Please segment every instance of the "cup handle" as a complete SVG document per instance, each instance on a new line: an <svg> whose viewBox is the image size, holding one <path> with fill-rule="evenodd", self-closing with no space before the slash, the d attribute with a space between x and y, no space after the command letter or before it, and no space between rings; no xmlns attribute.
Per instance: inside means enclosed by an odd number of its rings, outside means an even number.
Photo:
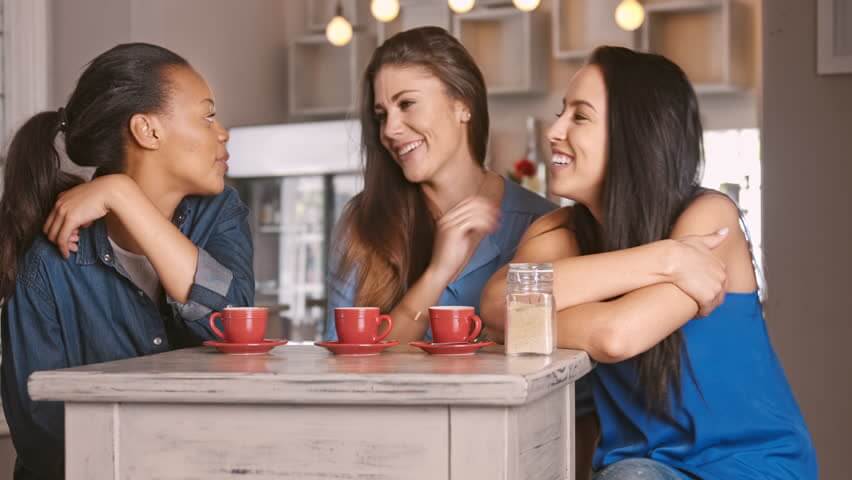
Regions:
<svg viewBox="0 0 852 480"><path fill-rule="evenodd" d="M377 338L375 342L377 343L381 341L388 336L392 329L393 323L392 319L390 315L379 315L376 320L379 328L381 325L382 321L387 320L387 328L385 332L379 336Z"/></svg>
<svg viewBox="0 0 852 480"><path fill-rule="evenodd" d="M215 321L216 318L222 318L222 312L213 312L209 317L209 325L213 331L215 335L219 337L220 339L225 340L225 336L223 332L216 326Z"/></svg>
<svg viewBox="0 0 852 480"><path fill-rule="evenodd" d="M473 329L469 335L465 338L465 342L471 342L476 339L479 335L481 331L482 327L482 323L480 317L474 314L469 318L472 318L474 325Z"/></svg>

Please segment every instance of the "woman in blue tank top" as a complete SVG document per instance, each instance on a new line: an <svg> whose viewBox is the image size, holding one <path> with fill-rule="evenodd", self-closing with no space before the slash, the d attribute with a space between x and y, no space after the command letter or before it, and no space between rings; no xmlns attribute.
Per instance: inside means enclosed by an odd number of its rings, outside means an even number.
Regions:
<svg viewBox="0 0 852 480"><path fill-rule="evenodd" d="M700 189L702 131L696 95L682 70L664 57L613 47L601 47L572 79L557 120L547 134L553 151L550 190L577 203L537 220L527 231L514 261L554 261L559 347L585 349L598 364L592 373L601 434L594 458L595 480L644 479L817 479L816 457L808 430L768 337L759 298L749 242L740 225L739 210L726 196ZM580 281L576 274L577 258L622 255L637 249L664 248L670 238L714 254L719 264L694 273L688 280L608 272ZM502 328L500 290L506 279L502 270L489 281L482 298L483 315L494 329ZM718 242L708 242L703 235L717 231Z"/></svg>

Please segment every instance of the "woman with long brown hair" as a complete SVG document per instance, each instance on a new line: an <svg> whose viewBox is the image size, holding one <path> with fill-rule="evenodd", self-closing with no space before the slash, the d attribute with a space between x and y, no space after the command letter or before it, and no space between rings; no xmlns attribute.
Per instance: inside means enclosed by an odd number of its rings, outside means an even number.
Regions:
<svg viewBox="0 0 852 480"><path fill-rule="evenodd" d="M332 257L327 338L336 338L332 309L352 305L379 307L392 315L395 325L389 337L401 341L420 340L428 333L428 308L434 305L461 305L478 307L481 288L494 271L509 260L520 237L533 220L556 207L550 202L484 169L489 127L486 89L481 72L461 43L439 27L424 27L403 32L387 40L374 53L364 75L361 106L362 146L365 158L364 189L347 206L337 227Z"/></svg>

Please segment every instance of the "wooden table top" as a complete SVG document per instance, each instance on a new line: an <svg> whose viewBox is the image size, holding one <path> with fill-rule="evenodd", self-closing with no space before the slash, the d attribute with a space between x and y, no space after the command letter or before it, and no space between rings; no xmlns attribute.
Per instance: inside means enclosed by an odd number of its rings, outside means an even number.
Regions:
<svg viewBox="0 0 852 480"><path fill-rule="evenodd" d="M377 356L367 357L334 356L321 347L310 345L285 345L276 348L266 355L254 356L225 355L209 347L185 349L154 355L60 370L36 372L29 379L29 389L32 399L77 402L124 402L301 404L494 405L522 405L576 380L591 370L592 364L586 352L560 349L550 356L505 356L500 346L486 347L473 356L461 357L431 356L407 346L395 347Z"/></svg>

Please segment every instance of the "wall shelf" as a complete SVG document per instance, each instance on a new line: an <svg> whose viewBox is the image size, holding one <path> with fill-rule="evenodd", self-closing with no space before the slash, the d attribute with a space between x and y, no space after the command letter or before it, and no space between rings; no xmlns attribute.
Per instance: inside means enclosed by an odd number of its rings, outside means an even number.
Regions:
<svg viewBox="0 0 852 480"><path fill-rule="evenodd" d="M602 45L622 46L629 48L635 48L635 33L625 31L618 27L614 19L614 12L621 0L553 0L551 17L552 43L553 57L559 60L574 61L582 61L586 59L595 47Z"/></svg>
<svg viewBox="0 0 852 480"><path fill-rule="evenodd" d="M722 94L746 91L751 83L752 43L747 35L749 31L745 9L734 0L673 0L646 4L646 21L641 30L641 49L648 52L662 54L680 66L690 79L698 94Z"/></svg>
<svg viewBox="0 0 852 480"><path fill-rule="evenodd" d="M524 13L511 6L501 8L481 8L462 15L455 15L453 19L453 33L465 46L477 62L485 78L489 95L512 95L546 93L549 66L547 51L547 16L539 10Z"/></svg>
<svg viewBox="0 0 852 480"><path fill-rule="evenodd" d="M342 47L337 47L330 44L324 35L311 35L299 38L291 44L289 58L289 107L291 115L300 116L319 116L340 115L357 111L361 75L376 44L374 35L356 31L350 43Z"/></svg>

